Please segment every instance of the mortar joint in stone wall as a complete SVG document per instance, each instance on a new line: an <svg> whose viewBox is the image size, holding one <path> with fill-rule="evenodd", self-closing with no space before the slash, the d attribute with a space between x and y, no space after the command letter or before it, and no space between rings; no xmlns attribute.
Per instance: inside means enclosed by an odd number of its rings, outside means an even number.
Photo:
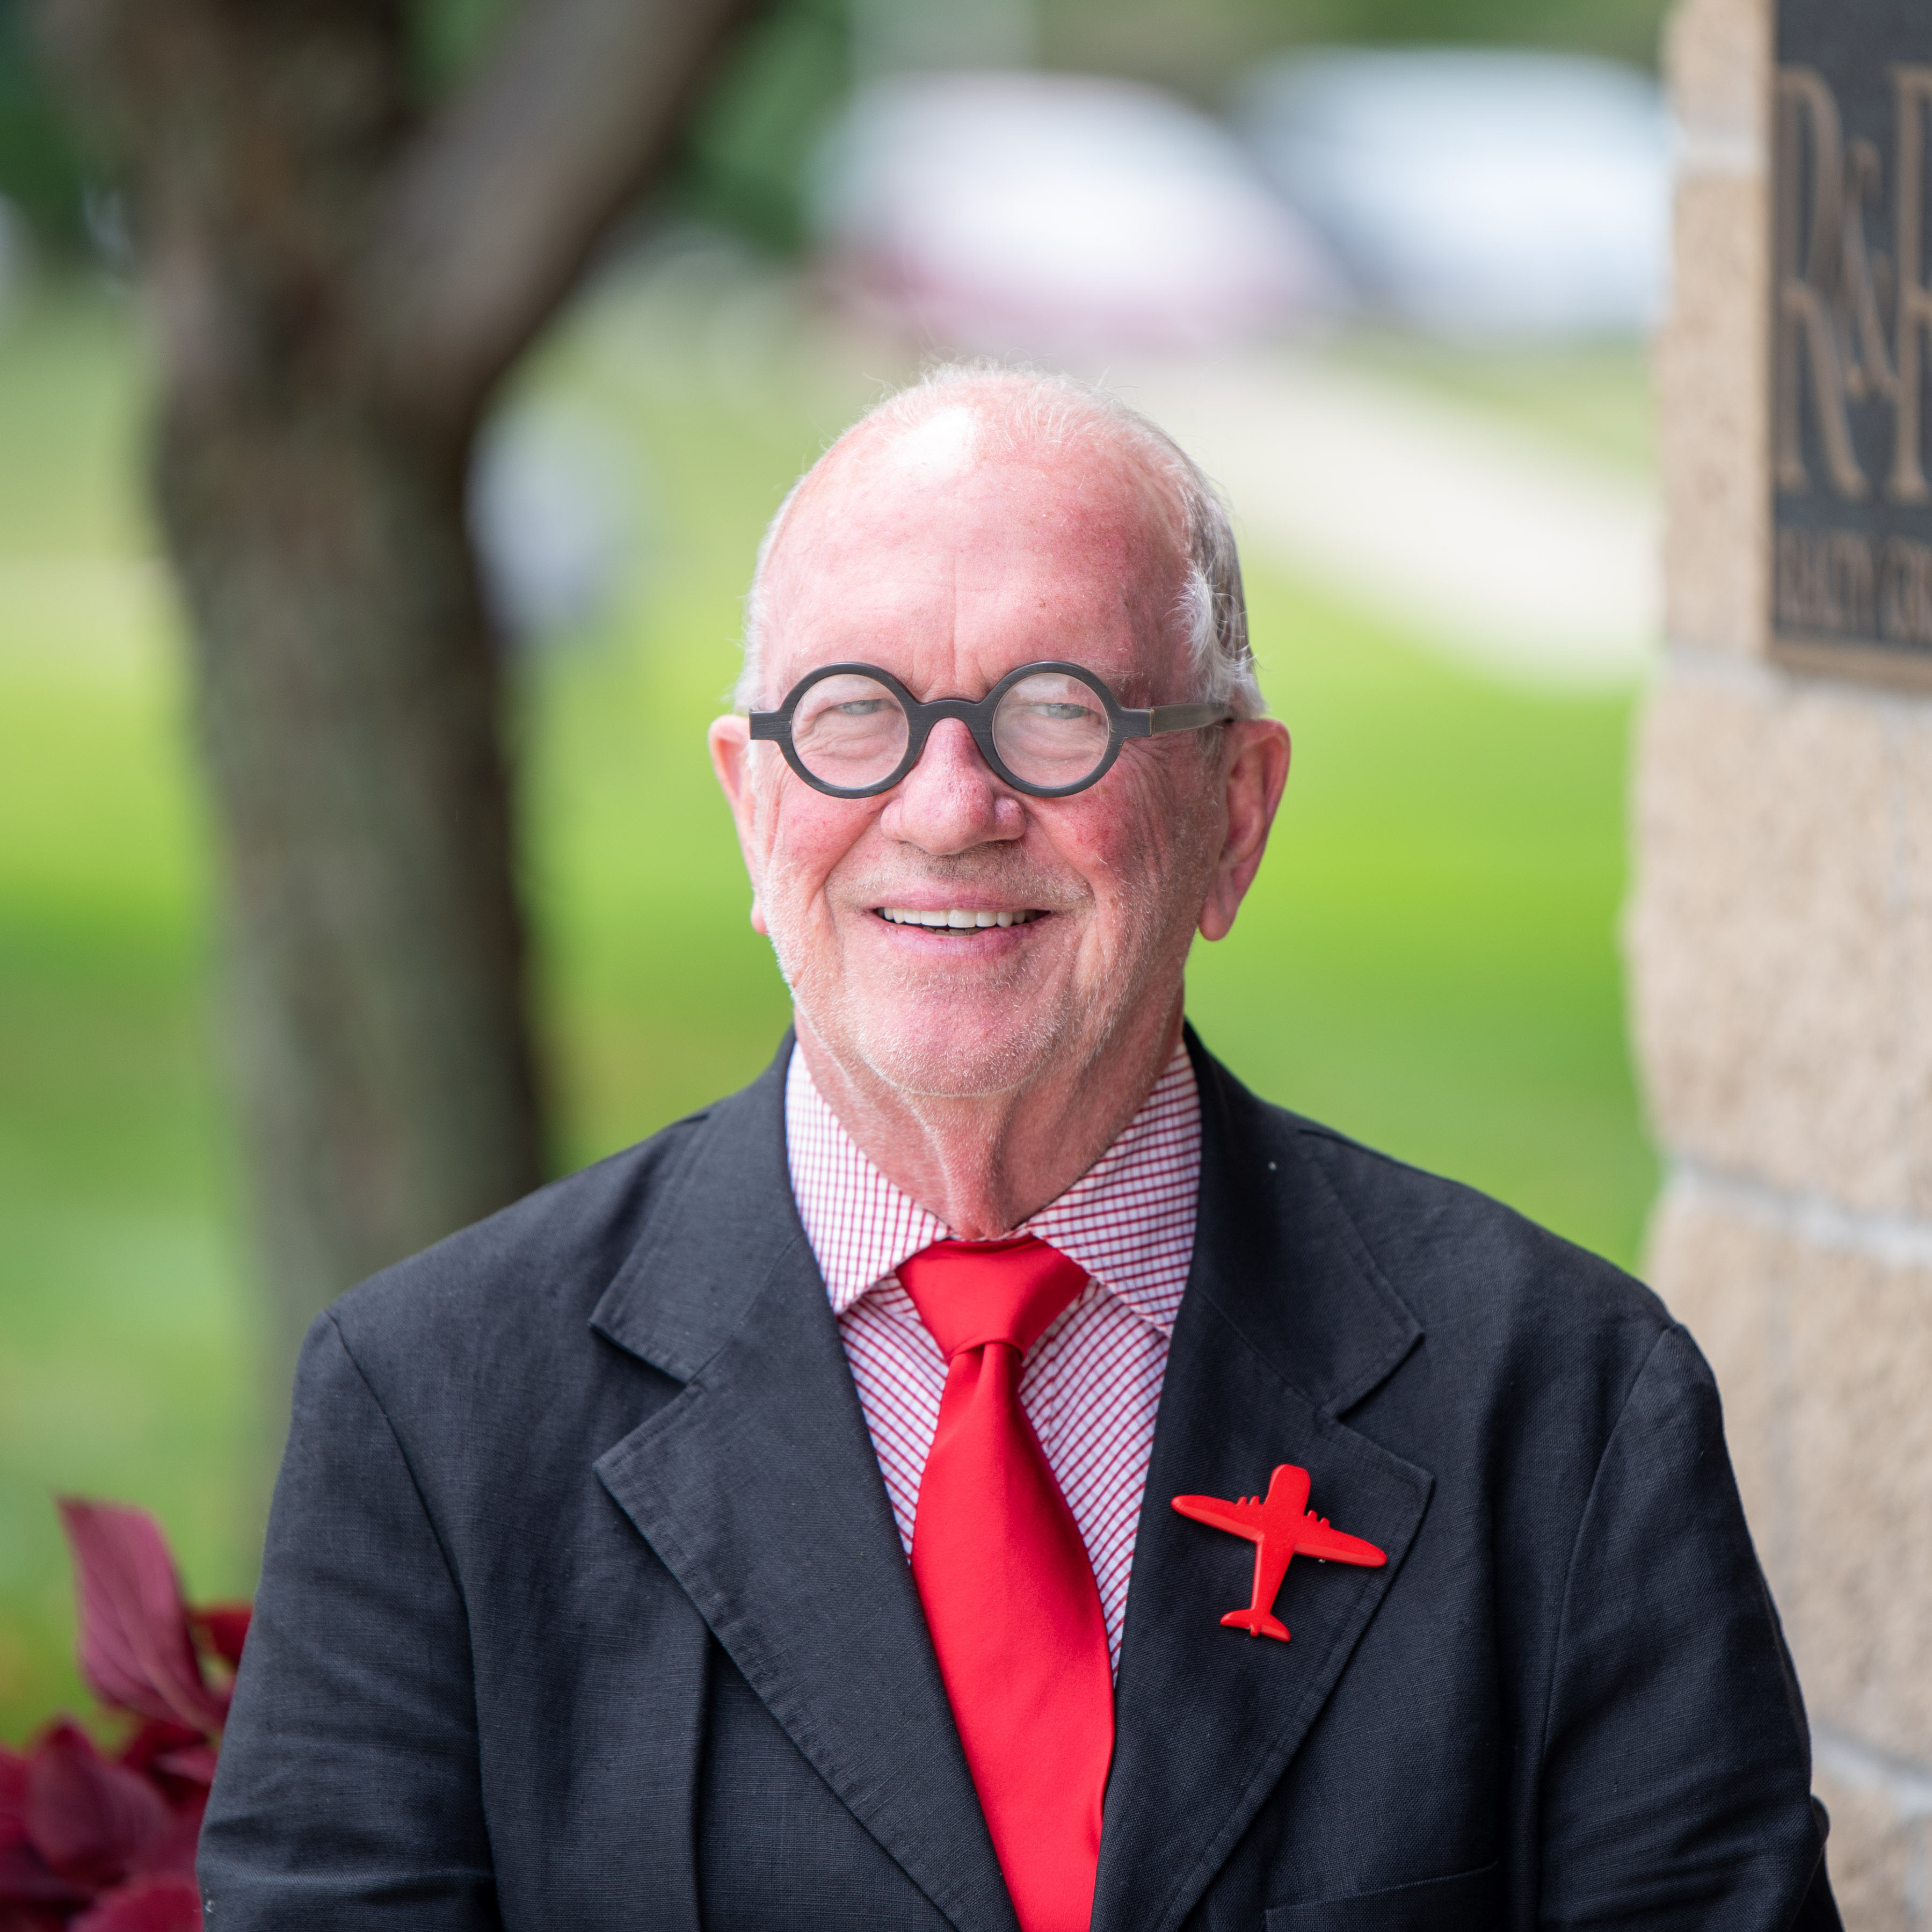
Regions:
<svg viewBox="0 0 1932 1932"><path fill-rule="evenodd" d="M1751 134L1691 127L1679 129L1674 172L1678 182L1699 178L1752 178L1761 176L1766 170L1762 143Z"/></svg>
<svg viewBox="0 0 1932 1932"><path fill-rule="evenodd" d="M1794 672L1774 662L1672 642L1666 644L1659 674L1722 686L1759 698L1826 697L1872 706L1884 715L1918 722L1932 716L1932 689L1882 686L1859 678L1834 678L1811 671Z"/></svg>
<svg viewBox="0 0 1932 1932"><path fill-rule="evenodd" d="M1724 1172L1689 1156L1678 1155L1674 1160L1667 1185L1670 1193L1681 1199L1708 1201L1764 1226L1796 1236L1817 1250L1856 1254L1892 1268L1932 1268L1932 1220L1906 1214L1853 1209L1821 1195L1784 1190L1750 1177Z"/></svg>
<svg viewBox="0 0 1932 1932"><path fill-rule="evenodd" d="M1812 1730L1814 1758L1820 1770L1847 1787L1884 1796L1900 1820L1932 1818L1932 1767L1895 1756L1832 1725L1814 1723Z"/></svg>

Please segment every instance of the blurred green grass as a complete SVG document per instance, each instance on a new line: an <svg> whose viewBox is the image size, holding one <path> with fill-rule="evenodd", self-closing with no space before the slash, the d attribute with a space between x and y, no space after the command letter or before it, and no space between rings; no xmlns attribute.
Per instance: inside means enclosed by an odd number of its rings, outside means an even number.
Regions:
<svg viewBox="0 0 1932 1932"><path fill-rule="evenodd" d="M0 1738L18 1738L58 1702L76 1703L68 1581L49 1492L66 1490L140 1502L162 1517L196 1595L245 1592L252 1585L253 1402L248 1246L220 1094L206 828L187 744L174 620L137 506L140 354L131 316L110 293L55 286L0 322ZM1623 788L1629 700L1509 694L1474 680L1358 612L1258 566L1250 571L1255 631L1270 699L1296 733L1296 766L1270 856L1233 937L1196 955L1190 1006L1209 1042L1259 1090L1403 1156L1472 1181L1625 1264L1634 1258L1654 1177L1626 1060L1613 926L1623 887ZM594 298L532 364L512 406L571 406L621 442L652 515L624 597L591 632L518 661L513 724L524 777L526 884L538 926L541 1006L560 1098L560 1162L574 1166L634 1138L752 1076L769 1057L786 1010L770 954L746 923L748 896L701 737L734 673L738 599L762 522L791 478L895 368L836 344L784 295L726 278L693 295L620 284ZM1634 352L1514 381L1495 405L1582 447L1609 433L1641 452L1645 404ZM1451 362L1406 374L1478 392L1505 378Z"/></svg>

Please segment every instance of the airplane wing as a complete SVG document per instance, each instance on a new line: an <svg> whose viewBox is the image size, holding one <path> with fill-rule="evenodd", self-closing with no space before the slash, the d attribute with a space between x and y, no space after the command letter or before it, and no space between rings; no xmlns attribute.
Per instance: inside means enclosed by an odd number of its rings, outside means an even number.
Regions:
<svg viewBox="0 0 1932 1932"><path fill-rule="evenodd" d="M1198 1495L1180 1495L1172 1498L1172 1506L1184 1516L1258 1543L1264 1534L1257 1511L1243 1511L1238 1505L1213 1496Z"/></svg>
<svg viewBox="0 0 1932 1932"><path fill-rule="evenodd" d="M1322 1522L1312 1510L1307 1513L1297 1538L1297 1553L1322 1559L1369 1567L1382 1567L1387 1561L1385 1552L1364 1540L1336 1531Z"/></svg>

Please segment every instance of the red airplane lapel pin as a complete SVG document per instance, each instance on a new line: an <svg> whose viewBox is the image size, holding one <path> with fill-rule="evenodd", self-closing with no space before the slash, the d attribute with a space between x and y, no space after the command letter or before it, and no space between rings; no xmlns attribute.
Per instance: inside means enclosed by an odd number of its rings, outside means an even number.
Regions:
<svg viewBox="0 0 1932 1932"><path fill-rule="evenodd" d="M1221 1618L1220 1624L1288 1642L1291 1633L1272 1613L1274 1600L1292 1558L1297 1554L1365 1567L1381 1567L1387 1561L1384 1552L1364 1540L1339 1532L1306 1507L1311 1480L1306 1469L1286 1463L1274 1468L1266 1498L1242 1498L1232 1503L1208 1495L1181 1495L1172 1498L1172 1508L1185 1516L1249 1540L1257 1545L1252 1603Z"/></svg>

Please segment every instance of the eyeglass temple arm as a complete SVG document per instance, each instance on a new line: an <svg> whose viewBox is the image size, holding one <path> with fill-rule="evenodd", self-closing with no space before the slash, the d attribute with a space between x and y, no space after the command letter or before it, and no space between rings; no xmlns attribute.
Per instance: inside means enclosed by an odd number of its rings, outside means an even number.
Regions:
<svg viewBox="0 0 1932 1932"><path fill-rule="evenodd" d="M782 740L785 734L788 716L784 712L764 712L752 711L748 714L748 736L752 740Z"/></svg>
<svg viewBox="0 0 1932 1932"><path fill-rule="evenodd" d="M1125 712L1123 715L1124 736L1156 735L1203 728L1234 720L1237 714L1228 706L1204 704L1185 704L1156 706L1149 710Z"/></svg>

